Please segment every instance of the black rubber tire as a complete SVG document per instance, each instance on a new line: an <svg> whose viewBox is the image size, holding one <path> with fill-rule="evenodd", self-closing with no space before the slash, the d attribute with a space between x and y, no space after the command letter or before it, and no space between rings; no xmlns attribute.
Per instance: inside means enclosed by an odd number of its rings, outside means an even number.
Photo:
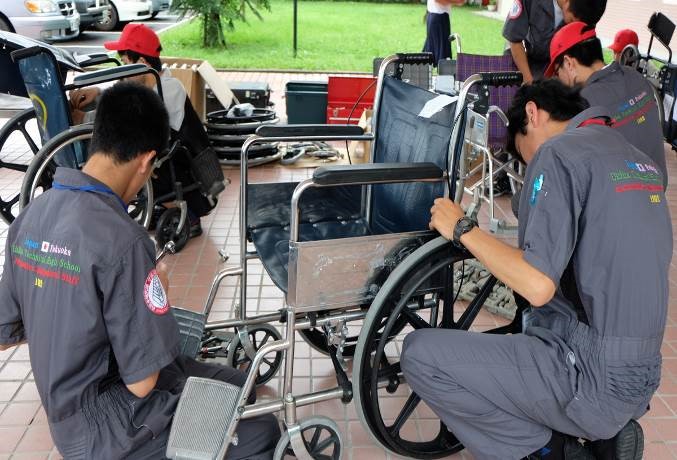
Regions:
<svg viewBox="0 0 677 460"><path fill-rule="evenodd" d="M9 21L2 17L0 17L0 31L14 32L14 30L12 26L9 22Z"/></svg>
<svg viewBox="0 0 677 460"><path fill-rule="evenodd" d="M273 326L268 324L264 324L256 326L251 326L248 330L248 334L256 352L272 338L272 340L281 340L282 336L278 330ZM245 354L238 335L235 335L228 348L227 365L234 368L239 368L248 374L251 364L251 360ZM260 367L255 381L256 385L263 385L272 379L276 374L282 363L283 355L283 351L274 352L274 359L264 358L264 365L268 367Z"/></svg>
<svg viewBox="0 0 677 460"><path fill-rule="evenodd" d="M103 22L99 21L94 24L94 28L99 31L103 31L108 32L115 30L120 24L119 15L115 6L111 4L110 16L107 22Z"/></svg>
<svg viewBox="0 0 677 460"><path fill-rule="evenodd" d="M443 327L468 330L495 283L495 278L491 277L479 292L476 304L471 304L463 315L455 322L453 316L445 317L447 307L442 307L439 299L450 299L448 305L452 306L456 299L452 281L454 265L473 257L470 253L452 246L449 242L440 237L426 244L413 253L394 270L383 285L369 309L360 333L353 363L353 380L356 411L364 427L375 441L394 454L408 458L431 459L445 457L463 449L462 445L440 421L440 430L433 439L422 442L403 439L400 435L400 431L420 401L413 392L390 427L381 414L378 382L387 384L386 390L389 394L397 391L404 382L399 363L391 363L392 357L385 354L384 335L386 343L394 337L392 331L403 328L399 322L404 321L415 328L428 327ZM426 309L421 292L429 295L436 290L440 294L434 301L438 308L435 321L427 322L418 314ZM421 306L419 310L413 311L407 307L415 301Z"/></svg>
<svg viewBox="0 0 677 460"><path fill-rule="evenodd" d="M10 164L3 166L6 168L26 172L30 163L26 164L20 163L10 163L7 157L2 155L5 145L14 133L20 132L23 136L27 146L33 154L33 159L40 149L41 141L38 135L38 139L34 139L28 132L26 125L33 120L37 119L33 108L28 108L19 113L6 122L0 129L0 158ZM0 216L7 224L11 224L18 214L19 210L18 202L20 198L20 193L17 194L3 203L3 209L6 205L8 209L4 209Z"/></svg>
<svg viewBox="0 0 677 460"><path fill-rule="evenodd" d="M340 460L342 457L343 445L341 433L336 423L327 417L321 416L315 416L300 421L299 424L304 442L306 448L311 458L319 460ZM273 460L281 460L289 456L295 457L294 452L290 445L288 432L283 432L273 455ZM333 447L330 454L325 451L328 447ZM320 433L327 432L329 436L323 437ZM320 447L325 446L324 450Z"/></svg>
<svg viewBox="0 0 677 460"><path fill-rule="evenodd" d="M49 140L37 153L28 167L23 179L19 201L19 210L23 210L33 198L37 187L41 187L44 192L50 188L56 167L52 160L53 156L62 148L76 141L90 139L93 131L93 125L85 124L72 127ZM152 185L150 179L138 195L145 200L145 204L137 203L130 212L131 217L147 229L150 222L150 212L138 212L139 208L152 209L153 196Z"/></svg>
<svg viewBox="0 0 677 460"><path fill-rule="evenodd" d="M156 226L156 243L161 249L168 241L173 240L176 246L175 247L176 252L181 251L185 246L190 238L190 222L186 219L179 234L176 233L181 217L181 210L178 208L171 208L161 214Z"/></svg>

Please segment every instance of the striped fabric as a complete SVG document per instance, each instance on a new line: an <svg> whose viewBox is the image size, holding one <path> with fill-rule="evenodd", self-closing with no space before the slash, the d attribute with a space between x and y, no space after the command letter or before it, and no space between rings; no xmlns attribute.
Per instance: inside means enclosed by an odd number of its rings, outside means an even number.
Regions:
<svg viewBox="0 0 677 460"><path fill-rule="evenodd" d="M511 55L494 56L490 56L460 53L457 58L457 81L464 81L472 75L481 72L517 71ZM507 136L507 130L502 122L496 115L492 115L490 119L489 144L492 150L499 150L505 147ZM516 86L493 88L490 91L490 105L495 105L505 111L509 108L512 99L517 90Z"/></svg>

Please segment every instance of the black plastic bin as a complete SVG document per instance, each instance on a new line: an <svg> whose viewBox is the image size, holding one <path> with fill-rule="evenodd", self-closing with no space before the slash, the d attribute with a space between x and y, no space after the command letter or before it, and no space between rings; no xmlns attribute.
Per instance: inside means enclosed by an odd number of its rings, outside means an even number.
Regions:
<svg viewBox="0 0 677 460"><path fill-rule="evenodd" d="M327 90L328 84L324 82L308 81L291 81L286 84L285 94L286 98L286 111L288 124L322 124L326 123L327 100Z"/></svg>

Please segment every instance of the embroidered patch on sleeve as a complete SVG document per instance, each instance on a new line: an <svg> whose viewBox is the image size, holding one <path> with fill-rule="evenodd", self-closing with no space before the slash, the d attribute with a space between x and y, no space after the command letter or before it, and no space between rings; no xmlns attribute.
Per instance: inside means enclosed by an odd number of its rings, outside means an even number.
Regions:
<svg viewBox="0 0 677 460"><path fill-rule="evenodd" d="M511 19L516 19L520 17L523 11L523 7L521 1L522 0L514 0L513 4L509 12L508 18Z"/></svg>
<svg viewBox="0 0 677 460"><path fill-rule="evenodd" d="M156 270L152 268L147 277L144 286L144 298L146 305L151 312L157 315L164 315L169 309L169 303L166 294Z"/></svg>

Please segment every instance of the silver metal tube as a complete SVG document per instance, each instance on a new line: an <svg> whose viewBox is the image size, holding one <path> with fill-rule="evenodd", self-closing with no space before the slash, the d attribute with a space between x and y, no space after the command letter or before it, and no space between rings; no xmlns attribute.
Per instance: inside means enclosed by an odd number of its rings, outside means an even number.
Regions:
<svg viewBox="0 0 677 460"><path fill-rule="evenodd" d="M296 423L296 415L294 398L293 393L293 368L295 345L295 323L296 319L294 311L288 307L287 312L287 324L285 341L287 344L285 355L285 372L283 386L283 395L285 406L285 424L292 425Z"/></svg>
<svg viewBox="0 0 677 460"><path fill-rule="evenodd" d="M310 178L303 181L297 185L292 195L291 202L290 231L290 241L294 242L298 241L299 227L300 222L299 217L299 203L301 196L306 189L315 185L312 178Z"/></svg>
<svg viewBox="0 0 677 460"><path fill-rule="evenodd" d="M247 240L246 236L247 228L247 207L248 185L248 153L250 146L256 143L259 138L257 135L251 135L244 143L241 149L240 170L240 211L239 215L240 239L240 264L241 268L240 289L240 308L237 316L244 321L247 317L246 312L247 294L246 296L247 282Z"/></svg>
<svg viewBox="0 0 677 460"><path fill-rule="evenodd" d="M221 282L225 277L232 276L241 275L242 272L241 267L231 267L219 271L213 280L208 295L207 299L203 308L203 315L208 316L210 312L214 302L219 286Z"/></svg>
<svg viewBox="0 0 677 460"><path fill-rule="evenodd" d="M206 324L204 329L207 331L231 328L237 328L245 326L264 324L279 321L281 315L273 313L270 314L252 317L245 320L235 319L211 322Z"/></svg>
<svg viewBox="0 0 677 460"><path fill-rule="evenodd" d="M276 340L276 341L268 343L261 347L257 352L254 358L245 382L240 393L236 406L236 411L233 419L230 423L218 456L217 458L221 459L225 457L226 452L232 439L234 438L236 429L246 404L246 399L254 387L256 377L264 356L270 353L284 350L289 344L287 340Z"/></svg>
<svg viewBox="0 0 677 460"><path fill-rule="evenodd" d="M295 398L296 406L299 407L330 400L343 398L343 389L337 386L336 388L320 391L299 396ZM284 406L282 399L267 401L246 406L242 414L241 419L253 418L257 416L282 410Z"/></svg>

